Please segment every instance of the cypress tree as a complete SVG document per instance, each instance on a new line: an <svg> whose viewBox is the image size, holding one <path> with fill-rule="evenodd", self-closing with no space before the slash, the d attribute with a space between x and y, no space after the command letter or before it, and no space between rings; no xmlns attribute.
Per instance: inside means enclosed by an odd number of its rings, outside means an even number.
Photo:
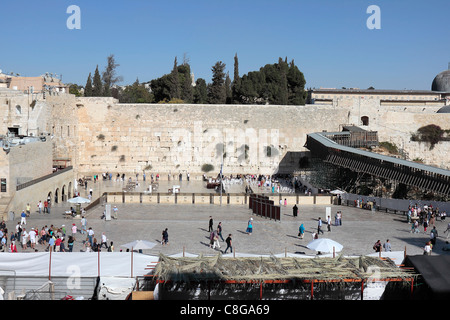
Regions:
<svg viewBox="0 0 450 320"><path fill-rule="evenodd" d="M179 81L178 69L177 62L177 57L175 57L173 70L172 71L170 75L171 86L170 95L171 99L178 99L180 98Z"/></svg>
<svg viewBox="0 0 450 320"><path fill-rule="evenodd" d="M209 92L209 103L214 104L221 104L226 103L225 77L224 71L226 66L223 62L219 61L212 67L212 72L213 74Z"/></svg>
<svg viewBox="0 0 450 320"><path fill-rule="evenodd" d="M94 75L93 83L93 87L92 96L98 97L102 96L102 92L103 86L100 74L98 68L98 64L97 66Z"/></svg>
<svg viewBox="0 0 450 320"><path fill-rule="evenodd" d="M87 97L93 96L92 95L92 90L93 92L92 83L91 74L90 72L85 86L84 92L84 96Z"/></svg>
<svg viewBox="0 0 450 320"><path fill-rule="evenodd" d="M238 94L240 86L239 68L239 64L237 54L236 52L234 59L234 78L232 84L232 89L231 87L232 93L232 102L234 103L238 103L239 101L239 94Z"/></svg>

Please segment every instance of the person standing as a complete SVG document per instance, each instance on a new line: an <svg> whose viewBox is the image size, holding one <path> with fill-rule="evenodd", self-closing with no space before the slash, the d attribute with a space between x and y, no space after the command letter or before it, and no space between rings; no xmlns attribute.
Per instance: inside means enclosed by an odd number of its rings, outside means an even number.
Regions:
<svg viewBox="0 0 450 320"><path fill-rule="evenodd" d="M74 238L71 236L69 236L68 243L68 251L71 252L73 251L74 242Z"/></svg>
<svg viewBox="0 0 450 320"><path fill-rule="evenodd" d="M22 235L22 247L25 251L27 249L27 245L28 237L29 236L26 230L26 228L23 228Z"/></svg>
<svg viewBox="0 0 450 320"><path fill-rule="evenodd" d="M27 216L30 216L31 211L31 207L29 203L27 203L26 208L26 212Z"/></svg>
<svg viewBox="0 0 450 320"><path fill-rule="evenodd" d="M320 217L319 216L318 221L317 234L318 234L322 233L323 235L323 230L321 229L322 227L322 221Z"/></svg>
<svg viewBox="0 0 450 320"><path fill-rule="evenodd" d="M94 232L91 227L90 227L88 231L88 240L92 248L93 244L93 238L95 233Z"/></svg>
<svg viewBox="0 0 450 320"><path fill-rule="evenodd" d="M118 219L118 210L117 206L115 206L113 207L114 219Z"/></svg>
<svg viewBox="0 0 450 320"><path fill-rule="evenodd" d="M41 212L42 210L42 203L40 199L37 205L39 214L43 213Z"/></svg>
<svg viewBox="0 0 450 320"><path fill-rule="evenodd" d="M391 250L391 244L389 239L388 238L383 246L386 252L390 252Z"/></svg>
<svg viewBox="0 0 450 320"><path fill-rule="evenodd" d="M77 227L75 223L73 223L72 226L72 237L74 242L76 239L76 237L75 237L77 233Z"/></svg>
<svg viewBox="0 0 450 320"><path fill-rule="evenodd" d="M226 254L228 249L230 249L231 254L233 252L232 245L232 234L229 234L225 241L227 245L226 250L225 248L224 254Z"/></svg>
<svg viewBox="0 0 450 320"><path fill-rule="evenodd" d="M379 240L374 244L373 248L375 251L376 252L381 252L381 241Z"/></svg>
<svg viewBox="0 0 450 320"><path fill-rule="evenodd" d="M82 218L80 222L81 222L81 234L86 234L87 230L86 228L87 226L87 221L85 217L83 215Z"/></svg>
<svg viewBox="0 0 450 320"><path fill-rule="evenodd" d="M293 208L293 216L296 217L297 217L298 212L298 208L296 204L295 204Z"/></svg>
<svg viewBox="0 0 450 320"><path fill-rule="evenodd" d="M327 218L327 231L330 232L331 232L331 216L330 214Z"/></svg>
<svg viewBox="0 0 450 320"><path fill-rule="evenodd" d="M434 246L436 245L436 240L438 236L438 232L435 226L434 226L430 233L430 241L433 247Z"/></svg>

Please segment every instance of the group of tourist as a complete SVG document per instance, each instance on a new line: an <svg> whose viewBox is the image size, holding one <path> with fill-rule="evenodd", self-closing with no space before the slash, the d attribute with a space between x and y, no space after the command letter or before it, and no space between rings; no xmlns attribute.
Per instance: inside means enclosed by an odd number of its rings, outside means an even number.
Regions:
<svg viewBox="0 0 450 320"><path fill-rule="evenodd" d="M209 217L208 231L210 234L209 238L210 242L209 243L209 247L214 249L217 247L219 250L221 247L219 241L219 239L227 244L227 246L223 253L226 254L228 250L229 248L231 253L233 252L232 243L232 234L229 234L227 238L225 239L223 238L222 233L223 229L222 226L222 222L219 222L216 228L215 229L213 228L214 222L212 216ZM252 229L252 223L253 219L251 217L250 219L247 228L247 234L251 233Z"/></svg>

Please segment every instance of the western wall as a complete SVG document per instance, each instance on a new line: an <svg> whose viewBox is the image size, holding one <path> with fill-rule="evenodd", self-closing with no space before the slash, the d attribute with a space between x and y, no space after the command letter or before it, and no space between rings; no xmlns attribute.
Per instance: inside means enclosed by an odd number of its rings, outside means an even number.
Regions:
<svg viewBox="0 0 450 320"><path fill-rule="evenodd" d="M214 166L213 174L218 174L222 161L222 149L224 171L228 174L251 173L271 174L296 169L301 152L308 151L304 146L307 133L322 131L340 131L343 125L361 125L361 116L368 116L369 124L361 128L377 131L380 141L389 141L406 150L410 160L421 157L427 164L448 168L450 164L447 155L450 150L449 142L441 142L431 151L426 144L410 141L411 134L424 125L435 124L449 130L449 114L435 114L439 107L429 106L380 106L380 101L375 99L360 101L353 99L343 99L331 105L280 106L274 105L200 105L178 104L121 104L113 98L78 98L68 95L47 97L47 105L52 109L50 121L44 126L54 139L54 158L70 158L78 175L86 175L105 172L132 175L146 173L159 173L163 179L169 174L174 175L189 173L193 176L202 176L202 165L209 164ZM279 168L280 161L286 167ZM271 148L268 154L267 147Z"/></svg>

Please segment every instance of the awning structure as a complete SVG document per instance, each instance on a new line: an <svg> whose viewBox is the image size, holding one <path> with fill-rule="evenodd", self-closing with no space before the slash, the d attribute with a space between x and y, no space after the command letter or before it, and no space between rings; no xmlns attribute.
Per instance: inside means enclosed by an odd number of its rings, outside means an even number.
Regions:
<svg viewBox="0 0 450 320"><path fill-rule="evenodd" d="M303 298L313 299L316 293L321 295L334 294L339 290L344 291L346 286L361 296L364 288L369 282L401 282L407 290L411 289L417 275L408 270L401 269L388 258L383 258L364 256L357 257L317 258L304 259L304 258L253 257L227 258L220 255L212 257L168 257L160 254L160 260L153 273L153 278L157 283L170 286L177 289L182 287L184 292L202 287L204 291L211 290L214 286L222 291L227 286L259 286L259 298L263 299L263 289L269 291L268 286L287 285L293 290L300 289ZM226 294L233 294L236 290L231 290Z"/></svg>
<svg viewBox="0 0 450 320"><path fill-rule="evenodd" d="M405 267L414 268L415 272L420 273L421 279L427 287L426 289L420 288L427 299L446 299L450 298L450 256L444 255L428 256L426 255L420 256L407 256L404 262Z"/></svg>
<svg viewBox="0 0 450 320"><path fill-rule="evenodd" d="M346 168L352 171L394 181L425 190L430 191L443 196L450 196L450 170L435 167L367 151L339 144L329 138L330 133L312 133L307 135L307 139L305 147L309 149L314 157L320 158L325 162L341 167Z"/></svg>

